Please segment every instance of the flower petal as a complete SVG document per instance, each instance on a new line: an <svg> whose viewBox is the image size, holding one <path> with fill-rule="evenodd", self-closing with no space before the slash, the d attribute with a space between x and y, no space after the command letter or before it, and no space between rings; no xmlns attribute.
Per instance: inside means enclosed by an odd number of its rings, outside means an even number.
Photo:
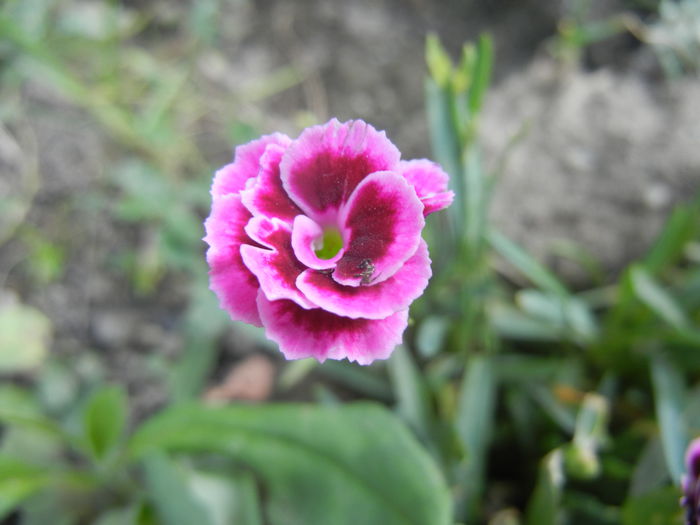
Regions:
<svg viewBox="0 0 700 525"><path fill-rule="evenodd" d="M250 210L253 215L260 216L265 216L269 218L277 217L291 224L294 218L302 212L289 197L283 188L280 176L279 167L285 148L274 144L268 144L260 160L260 169L257 177L249 187L241 192L242 202Z"/></svg>
<svg viewBox="0 0 700 525"><path fill-rule="evenodd" d="M314 304L302 295L296 286L296 278L307 268L294 258L291 242L291 233L289 225L277 218L269 219L265 217L253 217L246 227L246 231L251 238L270 249L247 245L241 246L241 256L246 266L257 276L261 289L269 300L290 299L305 308L315 308Z"/></svg>
<svg viewBox="0 0 700 525"><path fill-rule="evenodd" d="M318 270L334 268L337 261L344 255L344 250L342 247L336 255L329 259L322 259L317 256L314 250L314 242L323 235L323 230L316 222L304 215L300 215L295 217L292 229L292 237L291 242L296 258L307 267Z"/></svg>
<svg viewBox="0 0 700 525"><path fill-rule="evenodd" d="M223 167L216 172L211 189L211 193L214 200L229 194L237 194L245 188L248 179L257 176L260 166L260 160L268 144L276 144L283 147L288 146L292 139L278 132L270 135L266 135L245 144L236 147L233 162Z"/></svg>
<svg viewBox="0 0 700 525"><path fill-rule="evenodd" d="M365 122L358 120L341 123L333 118L328 124L307 128L287 149L281 163L281 175L284 187L291 198L309 216L321 224L334 222L339 208L350 196L358 184L369 174L378 171L394 169L400 160L400 152L386 137L385 132L379 132Z"/></svg>
<svg viewBox="0 0 700 525"><path fill-rule="evenodd" d="M376 172L367 177L359 184L341 213L340 222L346 244L346 252L338 262L332 277L339 283L348 286L355 286L378 283L391 277L401 266L404 262L414 254L419 244L421 231L425 223L422 212L423 207L414 190L402 176L393 172Z"/></svg>
<svg viewBox="0 0 700 525"><path fill-rule="evenodd" d="M243 321L261 327L256 301L259 285L258 280L244 264L240 252L241 244L257 244L249 238L244 229L251 217L249 211L243 206L239 195L232 194L221 197L213 202L211 214L205 222L206 235L204 239L209 245L206 257L210 268L210 288L217 295L221 307L227 311L233 320Z"/></svg>
<svg viewBox="0 0 700 525"><path fill-rule="evenodd" d="M350 318L382 319L398 311L408 308L412 301L421 295L425 289L432 274L430 267L430 260L426 243L422 239L416 252L392 277L376 285L354 287L344 286L335 282L329 274L308 269L297 278L297 286L306 297L324 310Z"/></svg>
<svg viewBox="0 0 700 525"><path fill-rule="evenodd" d="M401 161L399 164L399 171L409 182L414 188L417 195L425 207L423 212L425 216L445 208L451 204L454 198L454 193L447 189L449 176L442 169L439 165L426 159L418 159L409 161Z"/></svg>
<svg viewBox="0 0 700 525"><path fill-rule="evenodd" d="M386 359L397 345L401 343L403 333L407 325L408 311L402 310L384 319L377 320L363 319L351 319L335 315L320 309L305 310L289 300L269 301L261 291L258 296L258 305L267 337L278 344L281 351L287 359L297 359L313 357L322 362L327 358L334 359L347 359L363 365L369 364L376 359Z"/></svg>

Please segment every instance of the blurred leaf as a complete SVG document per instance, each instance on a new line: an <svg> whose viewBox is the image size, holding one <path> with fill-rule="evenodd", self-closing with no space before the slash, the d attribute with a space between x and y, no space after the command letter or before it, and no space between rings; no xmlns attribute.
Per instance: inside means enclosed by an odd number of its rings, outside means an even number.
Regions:
<svg viewBox="0 0 700 525"><path fill-rule="evenodd" d="M103 388L94 393L88 402L84 410L83 419L85 436L88 447L96 459L100 460L110 453L119 442L123 434L127 416L127 402L124 390L120 387L114 386Z"/></svg>
<svg viewBox="0 0 700 525"><path fill-rule="evenodd" d="M559 521L560 507L564 482L563 457L561 450L557 449L545 456L540 467L537 484L527 506L525 524L530 525L557 525Z"/></svg>
<svg viewBox="0 0 700 525"><path fill-rule="evenodd" d="M154 449L188 452L218 453L230 456L248 466L261 479L267 498L266 517L272 525L296 523L326 525L331 517L334 525L355 525L359 523L446 525L452 522L448 490L436 466L401 424L385 410L375 405L357 404L330 408L297 405L235 406L214 409L195 406L176 407L150 420L136 433L131 444L132 456L139 457Z"/></svg>
<svg viewBox="0 0 700 525"><path fill-rule="evenodd" d="M494 303L489 310L489 319L495 332L502 338L520 341L560 341L562 337L561 327L554 325L550 322L540 319L534 318L525 314L521 311L507 304L499 303Z"/></svg>
<svg viewBox="0 0 700 525"><path fill-rule="evenodd" d="M43 416L34 397L28 392L8 385L0 388L0 422L5 426L1 439L2 445L0 449L3 453L16 458L29 459L32 463L43 464L50 464L54 462L63 445L68 439L62 429L53 421Z"/></svg>
<svg viewBox="0 0 700 525"><path fill-rule="evenodd" d="M665 463L664 450L659 437L656 436L651 438L643 450L637 462L630 482L629 495L630 498L635 498L659 488L667 483L669 478Z"/></svg>
<svg viewBox="0 0 700 525"><path fill-rule="evenodd" d="M175 462L162 453L151 453L143 461L147 489L163 525L215 525L203 504L194 495L192 489L188 486L186 474Z"/></svg>
<svg viewBox="0 0 700 525"><path fill-rule="evenodd" d="M135 525L139 524L138 517L140 509L138 505L133 505L128 507L118 509L114 509L104 512L93 525Z"/></svg>
<svg viewBox="0 0 700 525"><path fill-rule="evenodd" d="M342 361L327 360L318 367L318 371L322 374L332 379L336 382L364 396L381 401L389 402L393 402L393 393L391 387L385 380L372 373L372 368L366 367L358 367L351 363Z"/></svg>
<svg viewBox="0 0 700 525"><path fill-rule="evenodd" d="M445 338L449 329L449 323L444 317L438 316L429 316L420 323L416 331L416 346L422 357L427 358L435 357L443 347Z"/></svg>
<svg viewBox="0 0 700 525"><path fill-rule="evenodd" d="M388 369L397 402L396 410L403 420L424 440L430 435L431 417L430 394L419 370L413 360L411 355L403 345L394 350L388 362Z"/></svg>
<svg viewBox="0 0 700 525"><path fill-rule="evenodd" d="M14 23L19 31L25 34L27 38L34 40L38 40L44 37L48 26L50 9L55 0L17 0L13 1L4 2L2 6L2 14Z"/></svg>
<svg viewBox="0 0 700 525"><path fill-rule="evenodd" d="M26 499L44 487L50 479L45 470L36 466L24 462L16 458L7 456L0 454L0 521L4 518Z"/></svg>
<svg viewBox="0 0 700 525"><path fill-rule="evenodd" d="M567 338L579 342L585 342L594 339L598 333L598 328L594 317L585 302L573 296L541 292L537 290L526 289L517 293L516 300L524 311L549 323L557 328L563 338Z"/></svg>
<svg viewBox="0 0 700 525"><path fill-rule="evenodd" d="M622 525L677 525L681 523L682 519L682 511L679 504L679 491L675 488L671 487L667 487L632 498L629 498L625 503L622 509Z"/></svg>
<svg viewBox="0 0 700 525"><path fill-rule="evenodd" d="M677 262L682 255L684 249L700 232L700 199L696 199L694 203L687 205L680 204L675 207L668 218L664 228L652 247L643 260L643 265L652 275Z"/></svg>
<svg viewBox="0 0 700 525"><path fill-rule="evenodd" d="M631 282L634 292L638 298L652 310L660 318L676 329L681 330L690 324L683 311L672 296L666 292L642 266L637 265L630 268L630 276Z"/></svg>
<svg viewBox="0 0 700 525"><path fill-rule="evenodd" d="M567 471L571 477L581 479L591 479L599 476L601 468L598 451L607 439L607 424L609 408L605 398L597 394L587 393L584 397L576 419L574 435L572 442L565 450L565 456Z"/></svg>
<svg viewBox="0 0 700 525"><path fill-rule="evenodd" d="M211 525L262 525L262 519L258 494L255 479L248 473L237 473L231 476L226 476L208 472L192 471L189 477L189 485L195 497L204 504L211 518Z"/></svg>
<svg viewBox="0 0 700 525"><path fill-rule="evenodd" d="M464 515L470 522L476 515L476 507L483 491L486 461L493 425L497 386L492 356L473 355L469 357L460 390L455 426L456 431L466 455L464 464L460 468L459 480L464 496L463 509L458 509L458 517Z"/></svg>
<svg viewBox="0 0 700 525"><path fill-rule="evenodd" d="M683 413L685 408L685 386L682 373L663 355L657 354L652 359L650 364L657 418L668 471L674 484L679 485L684 471L684 457L688 439Z"/></svg>
<svg viewBox="0 0 700 525"><path fill-rule="evenodd" d="M217 351L216 339L229 320L228 316L219 306L215 295L211 293L202 276L198 276L192 283L190 298L190 304L186 315L185 328L185 346L183 354L173 369L170 379L170 391L175 401L182 401L191 399L200 393L216 359Z"/></svg>
<svg viewBox="0 0 700 525"><path fill-rule="evenodd" d="M477 44L476 61L473 72L473 80L472 85L469 91L469 109L472 116L476 115L480 111L484 97L488 89L491 75L493 56L493 44L490 35L482 34L479 39Z"/></svg>
<svg viewBox="0 0 700 525"><path fill-rule="evenodd" d="M49 342L51 337L51 323L46 316L34 308L19 304L0 305L0 373L14 373L31 371L43 363L47 355Z"/></svg>
<svg viewBox="0 0 700 525"><path fill-rule="evenodd" d="M542 290L561 295L567 295L568 292L566 288L554 275L519 246L499 232L495 230L491 230L488 235L488 239L492 247L505 259Z"/></svg>
<svg viewBox="0 0 700 525"><path fill-rule="evenodd" d="M312 358L287 361L282 371L278 380L278 385L280 389L287 390L304 380L319 364L317 360Z"/></svg>
<svg viewBox="0 0 700 525"><path fill-rule="evenodd" d="M462 171L464 178L464 192L462 198L465 206L463 223L461 227L466 244L467 253L471 261L478 260L483 252L483 247L487 231L487 208L489 200L489 190L485 174L482 167L481 154L478 147L472 144L464 148L464 159Z"/></svg>
<svg viewBox="0 0 700 525"><path fill-rule="evenodd" d="M201 0L193 4L190 10L189 24L193 35L207 45L212 45L216 39L218 31L218 25L220 22L220 9L219 0Z"/></svg>
<svg viewBox="0 0 700 525"><path fill-rule="evenodd" d="M575 415L572 409L562 403L555 397L550 388L542 384L536 384L530 383L528 389L534 398L540 405L548 416L564 430L568 433L573 433L575 429L576 421Z"/></svg>
<svg viewBox="0 0 700 525"><path fill-rule="evenodd" d="M439 38L433 34L429 34L426 38L426 47L425 51L426 57L426 61L431 77L440 88L447 88L452 72L452 62L449 56L440 42Z"/></svg>

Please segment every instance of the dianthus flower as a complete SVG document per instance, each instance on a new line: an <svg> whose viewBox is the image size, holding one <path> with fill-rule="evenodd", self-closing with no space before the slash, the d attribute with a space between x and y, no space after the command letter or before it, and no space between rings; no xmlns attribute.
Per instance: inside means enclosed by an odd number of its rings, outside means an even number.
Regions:
<svg viewBox="0 0 700 525"><path fill-rule="evenodd" d="M423 293L432 274L426 243L421 237L426 215L449 206L454 194L447 190L448 176L438 165L427 160L402 161L397 147L381 132L359 119L343 123L334 119L326 124L305 129L295 141L278 132L237 147L233 161L216 172L211 190L213 201L211 213L205 224L210 286L231 318L264 327L267 337L276 343L287 359L313 357L319 360L348 358L361 364L387 358L400 341L407 325L409 304Z"/></svg>
<svg viewBox="0 0 700 525"><path fill-rule="evenodd" d="M696 438L688 447L685 458L687 473L683 478L682 483L682 487L684 495L681 500L681 505L685 507L686 511L686 525L700 525L700 438Z"/></svg>

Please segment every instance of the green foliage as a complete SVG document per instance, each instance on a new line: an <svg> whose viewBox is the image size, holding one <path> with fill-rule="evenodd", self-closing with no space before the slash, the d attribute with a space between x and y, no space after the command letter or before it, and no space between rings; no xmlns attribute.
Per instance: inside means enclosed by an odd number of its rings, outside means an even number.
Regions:
<svg viewBox="0 0 700 525"><path fill-rule="evenodd" d="M88 521L102 523L140 523L225 525L230 523L261 524L263 514L271 524L324 524L331 515L336 523L449 525L451 513L448 489L437 466L404 427L387 410L372 404L346 405L335 409L301 405L235 406L215 408L192 404L172 408L144 422L127 441L122 439L126 412L123 390L110 386L91 395L84 409L84 436L57 431L31 409L17 417L0 402L0 417L11 431L49 434L60 455L50 462L38 463L30 450L11 452L5 436L0 449L0 517L19 507L25 517L48 507L71 523ZM85 454L98 460L91 469L59 459L69 448L81 458ZM69 504L76 496L100 506ZM262 500L257 487L265 492ZM143 490L138 480L143 475Z"/></svg>

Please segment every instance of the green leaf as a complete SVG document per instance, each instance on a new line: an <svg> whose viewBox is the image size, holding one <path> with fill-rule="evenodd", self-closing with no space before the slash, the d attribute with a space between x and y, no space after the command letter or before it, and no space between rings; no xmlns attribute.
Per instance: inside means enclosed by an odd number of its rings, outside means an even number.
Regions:
<svg viewBox="0 0 700 525"><path fill-rule="evenodd" d="M376 524L387 525L446 525L452 522L449 492L435 464L396 418L378 405L360 404L329 407L281 405L206 408L195 405L176 407L153 418L136 433L131 444L132 457L141 457L153 450L217 453L232 457L247 466L260 479L266 494L266 515L271 525L325 525L329 523L336 525Z"/></svg>
<svg viewBox="0 0 700 525"><path fill-rule="evenodd" d="M679 504L679 493L677 489L672 487L667 487L629 499L625 503L622 510L622 525L677 525L682 523L682 516L683 512Z"/></svg>
<svg viewBox="0 0 700 525"><path fill-rule="evenodd" d="M89 400L84 410L83 419L86 442L89 449L95 458L99 460L103 458L113 450L119 442L123 433L127 416L127 403L125 393L121 387L112 386L98 390Z"/></svg>
<svg viewBox="0 0 700 525"><path fill-rule="evenodd" d="M48 352L48 347L51 336L51 324L48 318L36 309L24 305L11 303L0 307L0 373L11 373L26 372L36 368L44 362Z"/></svg>
<svg viewBox="0 0 700 525"><path fill-rule="evenodd" d="M491 37L486 34L482 34L477 44L476 61L473 72L473 80L471 88L469 91L469 110L471 115L475 115L480 111L484 97L489 86L491 75L493 56L493 45Z"/></svg>
<svg viewBox="0 0 700 525"><path fill-rule="evenodd" d="M448 86L452 72L452 62L449 56L440 42L439 38L433 34L429 34L426 38L426 47L425 52L426 62L432 79L443 89Z"/></svg>
<svg viewBox="0 0 700 525"><path fill-rule="evenodd" d="M187 482L187 472L164 454L159 452L155 452L144 458L143 465L148 493L154 505L163 525L214 525L204 506L194 495Z"/></svg>
<svg viewBox="0 0 700 525"><path fill-rule="evenodd" d="M665 356L658 354L650 362L652 381L654 392L656 411L667 468L673 482L678 485L684 472L684 455L688 441L687 430L683 416L685 405L685 386L682 373Z"/></svg>
<svg viewBox="0 0 700 525"><path fill-rule="evenodd" d="M666 292L642 266L633 266L630 270L630 276L631 282L635 295L655 313L660 318L676 329L681 330L689 326L689 322L684 312L671 295Z"/></svg>
<svg viewBox="0 0 700 525"><path fill-rule="evenodd" d="M429 393L426 385L419 371L410 354L405 347L402 346L394 350L388 362L388 368L397 403L396 409L398 413L420 437L425 439L430 433L431 410Z"/></svg>
<svg viewBox="0 0 700 525"><path fill-rule="evenodd" d="M567 471L571 477L581 479L591 479L599 476L601 467L598 451L607 439L607 422L609 409L607 400L598 394L588 393L583 400L577 416L573 441L565 448L565 458Z"/></svg>
<svg viewBox="0 0 700 525"><path fill-rule="evenodd" d="M694 239L700 231L700 199L696 199L692 205L679 205L674 208L666 223L664 228L651 249L644 258L643 265L651 274L657 273L677 261L681 256L686 245Z"/></svg>
<svg viewBox="0 0 700 525"><path fill-rule="evenodd" d="M128 507L110 510L102 514L94 524L95 525L134 525L138 524L139 506L133 505Z"/></svg>
<svg viewBox="0 0 700 525"><path fill-rule="evenodd" d="M564 483L563 455L561 450L557 449L548 454L544 459L541 465L537 483L535 490L528 504L526 514L526 525L557 525Z"/></svg>
<svg viewBox="0 0 700 525"><path fill-rule="evenodd" d="M16 458L0 455L0 521L25 500L43 488L50 479L44 469L22 461Z"/></svg>
<svg viewBox="0 0 700 525"><path fill-rule="evenodd" d="M230 476L225 476L218 473L205 472L194 470L189 477L189 485L196 498L205 505L211 518L211 525L262 525L262 518L258 493L254 477L248 473L237 473Z"/></svg>
<svg viewBox="0 0 700 525"><path fill-rule="evenodd" d="M471 521L476 514L476 508L484 487L486 458L490 442L494 416L496 392L496 381L493 358L489 356L475 355L469 358L460 389L455 428L466 455L465 463L459 468L459 481L464 494L462 503L463 509L458 509L458 517L464 515Z"/></svg>
<svg viewBox="0 0 700 525"><path fill-rule="evenodd" d="M443 347L444 341L448 333L450 327L446 318L439 316L429 316L421 322L416 331L416 347L422 357L429 358L436 356Z"/></svg>
<svg viewBox="0 0 700 525"><path fill-rule="evenodd" d="M491 246L503 257L531 281L541 289L555 294L566 295L568 294L566 287L547 269L519 246L511 240L501 233L495 230L491 230L488 234L488 239Z"/></svg>

